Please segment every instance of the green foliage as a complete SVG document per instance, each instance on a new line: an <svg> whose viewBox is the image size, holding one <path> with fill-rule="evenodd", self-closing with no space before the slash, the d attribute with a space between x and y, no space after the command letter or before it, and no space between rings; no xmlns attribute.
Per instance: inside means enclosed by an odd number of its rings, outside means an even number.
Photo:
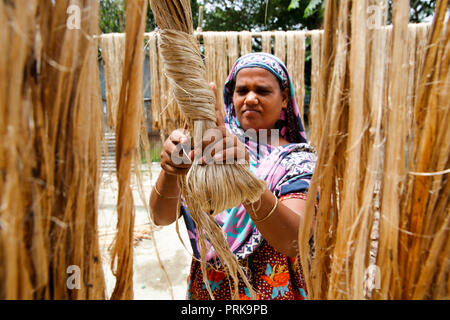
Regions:
<svg viewBox="0 0 450 320"><path fill-rule="evenodd" d="M410 16L410 21L414 23L422 22L423 21L428 18L432 16L435 10L436 6L436 1L434 0L410 0L410 9L411 7Z"/></svg>
<svg viewBox="0 0 450 320"><path fill-rule="evenodd" d="M321 16L323 15L324 7L324 0L311 0L307 1L303 1L304 3L308 3L304 11L304 16L302 17L307 18L313 15L318 12ZM289 12L291 10L300 8L300 0L291 0L291 2L288 7Z"/></svg>
<svg viewBox="0 0 450 320"><path fill-rule="evenodd" d="M205 6L204 20L202 26L204 31L239 31L248 30L253 31L315 29L320 28L324 10L324 0L199 0L191 0L194 28L197 27L199 5ZM125 28L125 9L124 0L100 0L100 28L103 33L124 32ZM424 21L432 16L436 6L436 0L410 0L410 21L415 23ZM146 31L152 31L156 27L152 12L148 9ZM389 14L388 21L390 21L393 0L389 0Z"/></svg>
<svg viewBox="0 0 450 320"><path fill-rule="evenodd" d="M289 6L288 5L288 10L296 9L299 8L299 1L301 0L291 0L291 2Z"/></svg>
<svg viewBox="0 0 450 320"><path fill-rule="evenodd" d="M245 30L256 31L315 29L320 28L321 20L320 12L316 12L306 18L302 17L304 12L310 1L298 1L295 8L290 6L292 0L267 0L263 1L251 0L218 0L214 1L198 0L199 5L205 5L205 17L203 27L203 31L241 31Z"/></svg>
<svg viewBox="0 0 450 320"><path fill-rule="evenodd" d="M100 29L102 33L111 33L115 32L120 33L125 31L126 6L125 6L126 0L100 0L100 6L99 21ZM151 11L150 6L147 12L146 25L146 32L150 32L155 29L156 25L152 11ZM194 28L197 24L198 9L199 7L196 0L191 0L191 4L193 15Z"/></svg>
<svg viewBox="0 0 450 320"><path fill-rule="evenodd" d="M307 18L319 11L321 14L321 16L323 16L324 6L324 1L322 0L311 0L306 8L304 12L304 18ZM320 4L320 8L319 6Z"/></svg>
<svg viewBox="0 0 450 320"><path fill-rule="evenodd" d="M104 33L123 32L125 28L125 9L123 0L100 0L100 7L99 20L100 30Z"/></svg>
<svg viewBox="0 0 450 320"><path fill-rule="evenodd" d="M410 8L409 21L412 23L418 23L427 21L431 21L433 15L436 7L436 0L410 0ZM387 23L390 24L392 23L392 18L393 0L388 0L388 12Z"/></svg>

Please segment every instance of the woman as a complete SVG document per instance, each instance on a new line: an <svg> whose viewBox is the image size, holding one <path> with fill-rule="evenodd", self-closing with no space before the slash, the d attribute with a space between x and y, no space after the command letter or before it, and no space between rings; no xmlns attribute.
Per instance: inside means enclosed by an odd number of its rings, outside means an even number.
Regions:
<svg viewBox="0 0 450 320"><path fill-rule="evenodd" d="M218 214L214 218L224 231L230 248L242 264L250 270L250 281L259 299L306 299L306 290L300 264L297 258L297 238L300 219L305 207L306 194L312 174L316 158L314 151L307 143L293 89L286 67L277 57L265 53L252 53L239 58L234 65L226 82L224 92L225 118L218 107L218 126L221 130L222 138L211 141L205 138L201 147L214 146L213 160L238 159L243 153L254 174L267 182L268 188L256 203L245 203ZM155 224L168 225L175 221L177 214L177 200L180 195L176 180L178 175L187 174L191 164L175 164L172 155L178 151L177 145L189 141L185 131L175 130L164 144L161 156L162 171L151 194L150 204ZM188 299L210 299L200 268L195 225L190 216L188 208L182 202L181 211L186 223L195 257L192 262L189 280ZM231 294L228 279L225 274L209 265L207 269L211 289L215 299L231 299ZM249 299L249 290L241 282L239 289L240 299ZM214 249L207 253L207 262L215 258ZM201 160L206 163L211 160L205 157ZM251 128L256 135L247 134ZM194 151L188 155L193 159ZM268 139L263 139L268 132Z"/></svg>

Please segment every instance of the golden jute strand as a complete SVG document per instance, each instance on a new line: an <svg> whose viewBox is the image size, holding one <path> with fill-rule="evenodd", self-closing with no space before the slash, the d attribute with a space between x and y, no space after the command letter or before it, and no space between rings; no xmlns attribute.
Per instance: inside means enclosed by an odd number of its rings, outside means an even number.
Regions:
<svg viewBox="0 0 450 320"><path fill-rule="evenodd" d="M419 85L422 68L423 64L424 54L426 47L428 43L428 36L431 24L429 23L421 23L416 25L416 59L415 57L416 63L416 67L414 72L415 82L414 92L416 92ZM415 105L418 98L418 94L415 94L413 104Z"/></svg>
<svg viewBox="0 0 450 320"><path fill-rule="evenodd" d="M205 32L203 34L205 53L205 60L207 75L207 81L215 83L217 88L223 88L226 79L228 75L227 49L226 37L224 33L214 32ZM223 105L223 96L220 92L220 89L218 89L217 100L220 105Z"/></svg>
<svg viewBox="0 0 450 320"><path fill-rule="evenodd" d="M299 236L299 248L300 258L302 262L309 295L311 299L326 299L329 279L331 261L330 257L333 252L337 215L336 200L333 195L336 186L333 180L337 170L336 165L338 146L337 135L329 135L321 134L316 167L311 183L308 194L315 195L320 187L320 200L313 227L314 247L314 253L309 246L311 226L314 216L315 196L308 196L304 216L300 223ZM322 123L324 127L323 132L338 132L338 125L341 114L338 109L338 105L341 101L346 70L347 48L347 27L344 21L336 19L339 15L348 16L348 2L342 2L326 1L324 29L324 40L322 48L322 61L329 61L328 67L322 69L320 74L319 91L319 108L326 105L328 110ZM332 220L328 217L333 209Z"/></svg>
<svg viewBox="0 0 450 320"><path fill-rule="evenodd" d="M262 52L270 53L271 54L273 53L272 48L272 39L273 33L269 32L263 32L262 37L261 35L262 41L261 39Z"/></svg>
<svg viewBox="0 0 450 320"><path fill-rule="evenodd" d="M163 68L163 63L157 41L159 40L156 32L152 32L145 35L149 38L150 71L152 103L152 122L154 130L159 130L161 141L165 141L173 130L183 127L185 120L184 116L180 112L172 93L168 88L169 86L167 78L164 73Z"/></svg>
<svg viewBox="0 0 450 320"><path fill-rule="evenodd" d="M274 55L280 59L283 63L286 63L286 32L281 31L278 31L274 32Z"/></svg>
<svg viewBox="0 0 450 320"><path fill-rule="evenodd" d="M161 100L159 66L159 56L157 42L157 38L156 33L153 32L148 35L149 39L150 68L151 88L152 108L152 125L155 130L160 130L162 121L161 118Z"/></svg>
<svg viewBox="0 0 450 320"><path fill-rule="evenodd" d="M105 286L98 245L97 218L100 149L103 126L97 58L97 44L93 37L98 31L98 2L79 3L82 23L77 31L66 28L68 1L18 1L9 3L2 1L0 5L0 43L9 51L0 58L0 75L3 80L0 90L0 172L4 172L0 179L0 218L2 225L0 232L0 298L5 299L103 299L105 295ZM80 283L71 283L68 279L68 272L73 272L78 267ZM72 291L68 284L78 286Z"/></svg>
<svg viewBox="0 0 450 320"><path fill-rule="evenodd" d="M341 194L340 210L342 213L336 231L336 242L332 261L330 283L328 295L328 299L343 299L353 297L363 298L362 289L363 274L361 274L361 266L363 270L366 247L361 247L359 255L352 256L352 252L356 243L355 234L352 229L352 225L365 220L359 213L360 199L357 195L360 190L360 179L361 169L358 165L361 161L362 136L363 132L364 106L365 79L366 47L366 28L358 28L357 26L364 25L367 3L363 0L353 3L351 10L351 44L349 58L351 63L349 67L349 91L348 132L344 162L357 165L345 165ZM359 273L354 279L357 291L354 293L350 285L352 274L350 270L352 264L359 267L352 269ZM368 237L362 236L360 241L366 241Z"/></svg>
<svg viewBox="0 0 450 320"><path fill-rule="evenodd" d="M321 120L325 116L321 115L322 111L318 107L318 87L320 64L321 63L320 58L321 58L320 54L321 40L323 32L315 30L317 31L312 31L311 38L311 98L309 108L309 143L317 149L318 144L318 140L320 136L320 131L322 127Z"/></svg>
<svg viewBox="0 0 450 320"><path fill-rule="evenodd" d="M245 55L252 52L252 37L250 32L246 31L242 31L240 32L239 33L240 53L241 56Z"/></svg>
<svg viewBox="0 0 450 320"><path fill-rule="evenodd" d="M233 66L235 61L239 58L239 53L238 36L238 32L227 32L226 34L228 62L228 72L230 72Z"/></svg>
<svg viewBox="0 0 450 320"><path fill-rule="evenodd" d="M20 187L24 178L31 178L31 172L32 164L21 156L22 152L30 147L24 149L22 145L34 138L29 132L26 124L20 120L24 118L28 120L32 118L32 105L22 95L21 88L26 80L21 78L26 66L26 60L32 56L32 47L25 41L36 32L36 19L37 1L33 1L28 7L21 3L16 6L0 3L0 23L1 27L0 38L0 43L9 49L0 57L0 74L2 81L0 88L0 169L2 173L0 180L0 217L3 225L0 231L0 294L2 299L33 299L33 286L32 281L33 273L31 266L33 262L29 257L26 247L26 232L29 227L25 223L27 206L31 204L26 195L32 192L30 184ZM36 272L43 271L45 289L48 290L48 280L49 274L45 243L37 243L40 256L35 261L38 267ZM21 28L24 35L20 36L10 27L14 24ZM11 81L15 82L16 89L8 85ZM19 144L20 134L26 139ZM23 168L18 167L22 163ZM41 223L37 222L39 228Z"/></svg>
<svg viewBox="0 0 450 320"><path fill-rule="evenodd" d="M358 235L358 240L356 241L355 258L359 262L354 264L352 272L353 291L358 293L352 297L362 299L371 299L373 291L380 277L377 273L376 258L378 246L379 204L379 183L381 176L383 146L382 139L383 94L386 59L386 34L384 17L380 17L377 22L379 27L367 30L369 62L366 72L366 80L369 109L367 114L368 130L363 146L362 155L368 154L365 166L362 161L361 171L365 172L362 182L360 213L362 217L362 223L353 226ZM385 0L371 0L368 5L386 6ZM369 269L376 272L368 272ZM363 149L367 146L367 151Z"/></svg>
<svg viewBox="0 0 450 320"><path fill-rule="evenodd" d="M113 131L115 128L117 113L117 107L119 99L120 88L122 79L123 66L125 42L125 34L120 34L115 33L104 35L101 38L100 44L103 62L104 62L106 90L108 128Z"/></svg>
<svg viewBox="0 0 450 320"><path fill-rule="evenodd" d="M408 73L407 90L407 99L406 103L407 119L407 129L408 139L411 135L411 133L413 126L414 102L415 80L415 74L414 70L416 69L416 43L417 25L411 23L408 27L408 68L407 75Z"/></svg>
<svg viewBox="0 0 450 320"><path fill-rule="evenodd" d="M296 99L302 121L304 124L304 103L305 91L304 87L305 55L305 33L303 32L288 31L286 34L287 52L286 65L287 69L291 71L290 76L295 80L293 83L295 94Z"/></svg>
<svg viewBox="0 0 450 320"><path fill-rule="evenodd" d="M144 49L143 51L146 12L147 8L147 1L143 0L128 2L127 10L125 61L117 118L116 138L117 142L116 158L117 168L117 176L119 189L118 194L118 208L117 233L111 248L111 267L116 278L116 284L110 299L133 299L133 248L134 212L133 197L130 184L131 168L136 156L138 156L140 121L142 115L143 101L142 79L144 62Z"/></svg>
<svg viewBox="0 0 450 320"><path fill-rule="evenodd" d="M189 0L180 0L174 1L168 0L170 1L151 1L151 8L154 14L155 20L158 26L162 29L167 29L180 31L189 34L193 34L192 12L191 13Z"/></svg>
<svg viewBox="0 0 450 320"><path fill-rule="evenodd" d="M405 146L406 126L406 92L407 84L405 75L407 71L407 51L404 45L408 40L408 19L409 1L399 1L394 6L392 40L392 63L389 76L389 103L387 113L387 125L383 180L381 204L380 237L379 253L377 263L380 267L381 277L381 283L380 298L391 299L398 297L401 284L401 278L399 274L399 254L398 250L400 218L401 212L399 202L400 192L405 176L403 151Z"/></svg>

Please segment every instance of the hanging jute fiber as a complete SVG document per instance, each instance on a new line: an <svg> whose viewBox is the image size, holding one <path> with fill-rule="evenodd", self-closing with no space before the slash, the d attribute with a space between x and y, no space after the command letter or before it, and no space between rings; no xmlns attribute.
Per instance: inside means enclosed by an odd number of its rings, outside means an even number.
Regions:
<svg viewBox="0 0 450 320"><path fill-rule="evenodd" d="M204 32L203 36L205 52L205 61L207 77L207 82L214 82L217 88L223 88L228 74L227 47L226 37L225 33L221 32ZM223 94L218 94L216 98L218 103L222 106L223 104ZM218 89L218 93L222 90Z"/></svg>
<svg viewBox="0 0 450 320"><path fill-rule="evenodd" d="M122 104L121 108L122 116L125 112L127 115L121 117L122 132L120 139L122 143L117 143L117 162L121 162L124 154L128 157L127 151L121 151L130 135L135 135L137 130L138 138L130 136L133 140L131 144L127 145L125 150L133 149L132 144L135 147L129 172L128 183L137 186L136 190L147 212L150 213L142 181L141 171L142 167L141 160L145 162L151 175L149 156L150 145L148 139L148 131L145 118L145 110L143 102L143 84L137 73L137 78L125 82L125 86L132 85L130 97L126 99L131 101L131 96L136 98L132 103L137 103L132 107ZM125 42L126 38L125 34L105 34L100 36L100 40L105 71L108 110L108 124L114 119L113 125L108 130L116 130L119 99L121 93L123 73L122 73L124 62L130 68L137 68L143 67L143 59L146 50L142 47L142 53L139 58L135 58L138 53L127 54L127 61L125 61ZM132 283L128 284L132 265L125 271L118 272L118 254L122 255L121 261L125 261L124 267L133 261L133 253L132 246L135 242L137 235L133 220L133 216L129 211L125 211L121 208L122 202L118 201L118 213L120 221L118 227L119 232L111 234L116 240L110 247L112 255L112 269L116 277L115 286L120 288L113 292L112 299L120 299L132 297ZM172 285L164 266L161 262L154 234L157 229L150 218L150 224L146 225L145 233L149 233L154 245L157 259L168 282L170 291L173 297ZM128 38L133 39L138 37L137 33L143 32L139 27L128 28ZM151 34L145 34L144 43L151 47ZM126 184L123 179L118 183L123 185L119 192L122 198ZM128 293L118 293L123 287L127 287ZM126 23L135 23L134 19ZM126 131L132 126L132 132ZM158 84L158 80L151 83ZM155 98L159 98L159 91ZM122 248L118 242L124 244ZM123 169L120 175L124 176ZM158 105L156 100L154 107ZM152 62L152 56L149 61ZM137 65L132 66L135 62ZM130 244L129 239L132 239Z"/></svg>
<svg viewBox="0 0 450 320"><path fill-rule="evenodd" d="M288 31L286 34L286 48L287 46L286 65L287 69L291 71L291 77L296 80L293 85L296 98L301 118L303 124L304 114L304 104L305 88L304 90L305 83L304 79L305 71L305 32Z"/></svg>
<svg viewBox="0 0 450 320"><path fill-rule="evenodd" d="M100 155L103 124L97 56L97 44L93 36L98 33L98 1L46 1L29 0L25 1L0 1L0 42L2 50L0 57L0 299L105 299L105 286L98 241L97 218ZM67 10L71 4L79 8L79 15L68 21Z"/></svg>
<svg viewBox="0 0 450 320"><path fill-rule="evenodd" d="M305 214L299 230L299 248L310 299L449 299L449 257L450 252L449 221L449 156L450 152L449 109L449 24L445 17L449 1L438 1L432 27L427 35L427 25L408 26L409 0L393 1L393 27L385 27L383 19L378 20L375 25L368 23L368 8L375 5L387 9L387 1L346 1L326 1L320 75L317 99L317 108L323 118L322 128L318 137L318 160L309 191ZM318 211L313 210L319 195ZM313 248L308 244L312 234Z"/></svg>
<svg viewBox="0 0 450 320"><path fill-rule="evenodd" d="M150 68L151 80L152 112L152 119L153 129L160 131L161 140L165 141L171 132L179 128L185 127L185 117L180 111L169 85L169 81L163 70L163 63L160 50L158 44L158 38L156 32L145 34L149 41Z"/></svg>
<svg viewBox="0 0 450 320"><path fill-rule="evenodd" d="M254 297L254 293L241 266L229 249L224 235L221 229L208 213L214 214L235 206L245 201L255 202L259 198L266 188L266 184L252 175L247 164L236 163L226 164L199 165L197 157L186 177L179 177L179 184L192 217L197 226L201 257L201 266L206 287L212 297L211 289L207 278L205 257L208 244L212 245L216 251L222 266L233 281L233 297L238 299L238 273ZM199 50L199 46L193 35L190 1L162 1L152 0L151 5L157 24L161 29L159 35L160 47L164 63L164 69L166 74L171 81L171 88L180 109L186 117L189 129L193 136L194 146L198 146L206 131L216 127L215 106L215 98L206 78L206 71Z"/></svg>
<svg viewBox="0 0 450 320"><path fill-rule="evenodd" d="M135 215L134 202L130 182L132 165L135 160L140 158L139 149L139 137L143 108L143 89L142 84L144 61L144 36L147 7L147 1L143 0L129 1L126 10L126 33L125 56L121 89L117 113L116 136L116 157L118 186L117 221L117 233L111 251L112 258L111 265L113 273L116 277L116 284L111 299L133 299L133 234Z"/></svg>
<svg viewBox="0 0 450 320"><path fill-rule="evenodd" d="M281 31L278 31L274 32L274 55L280 59L285 65L286 63L286 32Z"/></svg>
<svg viewBox="0 0 450 320"><path fill-rule="evenodd" d="M271 54L273 53L272 48L272 39L273 33L269 32L263 32L261 38L261 39L262 52L270 53Z"/></svg>
<svg viewBox="0 0 450 320"><path fill-rule="evenodd" d="M239 57L238 33L239 32L227 32L226 34L227 48L228 68L228 72L230 72L235 62Z"/></svg>
<svg viewBox="0 0 450 320"><path fill-rule="evenodd" d="M318 141L321 134L322 124L324 120L324 111L319 109L318 99L319 90L318 92L319 84L319 74L321 63L321 43L323 35L323 31L315 30L311 32L310 40L311 46L311 96L308 113L309 135L309 140L310 144L316 148L318 147Z"/></svg>
<svg viewBox="0 0 450 320"><path fill-rule="evenodd" d="M222 59L227 61L227 73L231 70L232 66L241 54L249 53L250 45L242 53L240 48L252 43L251 37L261 37L262 51L272 53L276 41L278 48L276 52L282 56L285 51L286 61L294 86L300 112L303 118L305 113L304 107L308 107L308 126L309 140L312 145L316 147L323 128L323 123L327 109L318 110L318 89L319 71L321 67L321 46L323 34L323 30L314 30L310 31L290 31L284 32L278 31L278 41L275 40L275 32L248 32L244 33L236 32L199 32L194 34L204 45L205 61L207 65L207 80L215 79L217 85L224 81L220 76L223 72L225 63ZM172 91L168 90L169 86L167 78L164 72L162 60L158 46L156 33L149 33L151 79L160 79L152 82L152 105L153 127L161 132L164 141L172 131L185 125L184 115L180 112ZM408 92L408 110L411 110L416 95L419 67L423 59L427 33L430 27L430 23L408 24L408 80L407 84ZM302 58L306 53L306 38L310 38L311 47L311 74L305 74L305 62ZM382 33L386 39L385 48L390 46L392 34L392 25L376 29L378 33ZM311 78L311 97L309 106L304 104L305 91L304 84L307 77ZM390 51L383 50L386 69L384 73L388 78L391 55ZM215 61L207 57L213 55L217 57ZM382 81L383 85L388 83L387 78ZM408 119L412 121L410 112ZM225 36L226 44L222 43ZM221 93L217 98L222 99ZM285 45L281 45L284 40ZM408 125L409 130L412 125ZM387 10L385 6L383 10Z"/></svg>
<svg viewBox="0 0 450 320"><path fill-rule="evenodd" d="M125 34L117 33L103 35L100 39L100 43L102 58L104 63L105 75L105 83L107 106L107 118L109 130L115 130L118 103L122 78L124 56L125 44Z"/></svg>
<svg viewBox="0 0 450 320"><path fill-rule="evenodd" d="M242 31L240 32L239 33L240 53L241 57L242 56L252 52L252 36L251 32L247 31Z"/></svg>

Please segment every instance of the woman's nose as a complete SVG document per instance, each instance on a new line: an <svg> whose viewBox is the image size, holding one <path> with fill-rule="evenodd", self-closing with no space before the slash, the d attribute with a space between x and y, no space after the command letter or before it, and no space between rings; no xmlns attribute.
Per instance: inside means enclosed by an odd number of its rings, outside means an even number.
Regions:
<svg viewBox="0 0 450 320"><path fill-rule="evenodd" d="M258 104L258 98L256 94L252 91L249 91L246 97L245 103L248 104L253 105Z"/></svg>

